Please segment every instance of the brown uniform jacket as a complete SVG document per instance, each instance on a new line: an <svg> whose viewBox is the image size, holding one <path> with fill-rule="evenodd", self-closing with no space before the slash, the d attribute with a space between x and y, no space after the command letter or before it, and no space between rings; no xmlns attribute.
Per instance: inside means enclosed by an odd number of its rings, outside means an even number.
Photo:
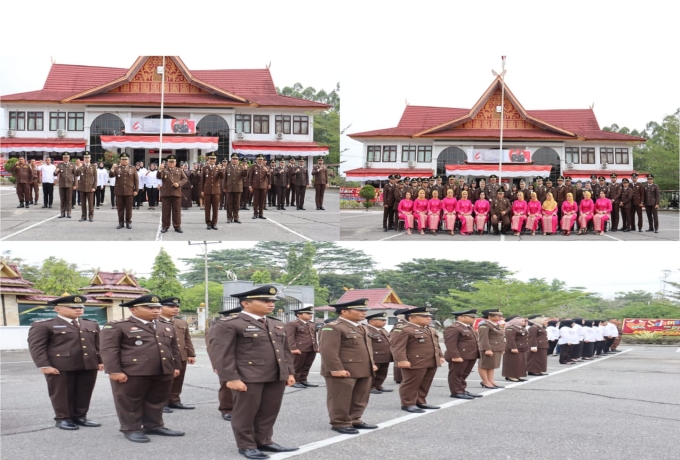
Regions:
<svg viewBox="0 0 680 460"><path fill-rule="evenodd" d="M394 193L396 186L390 183L389 183L384 186L382 191L383 197L383 205L385 206L392 207L394 204Z"/></svg>
<svg viewBox="0 0 680 460"><path fill-rule="evenodd" d="M188 324L186 320L175 318L170 321L174 327L178 346L182 362L187 361L188 357L196 357L196 355L192 341Z"/></svg>
<svg viewBox="0 0 680 460"><path fill-rule="evenodd" d="M36 321L31 324L28 335L29 351L37 367L53 367L61 371L95 370L101 362L99 351L99 337L100 329L97 322L79 317L80 329L58 317Z"/></svg>
<svg viewBox="0 0 680 460"><path fill-rule="evenodd" d="M230 163L227 166L224 174L223 187L229 193L241 193L243 190L243 186L244 178L247 178L248 171L246 167L239 164L235 166Z"/></svg>
<svg viewBox="0 0 680 460"><path fill-rule="evenodd" d="M57 164L53 175L58 176L58 186L64 188L71 188L75 183L75 177L76 169L75 164L68 162L62 162Z"/></svg>
<svg viewBox="0 0 680 460"><path fill-rule="evenodd" d="M486 197L489 201L496 198L496 194L500 186L498 183L493 184L489 183L487 183L484 189Z"/></svg>
<svg viewBox="0 0 680 460"><path fill-rule="evenodd" d="M524 352L529 351L529 339L527 330L523 327L511 326L506 326L504 331L506 340L506 352L510 352L511 349L516 349L520 352Z"/></svg>
<svg viewBox="0 0 680 460"><path fill-rule="evenodd" d="M385 364L393 361L391 351L389 339L389 333L383 328L378 329L372 326L368 325L365 327L371 340L373 352L373 359L375 364Z"/></svg>
<svg viewBox="0 0 680 460"><path fill-rule="evenodd" d="M365 328L361 325L355 326L342 319L338 319L323 326L320 332L319 345L322 360L321 369L321 376L330 377L332 371L340 371L344 370L350 373L351 378L365 378L373 376L373 353L371 340Z"/></svg>
<svg viewBox="0 0 680 460"><path fill-rule="evenodd" d="M547 337L547 333L546 328L535 324L532 324L528 329L528 336L529 344L530 348L547 349L549 346L549 342Z"/></svg>
<svg viewBox="0 0 680 460"><path fill-rule="evenodd" d="M506 198L498 199L496 196L491 203L491 214L501 217L501 212L506 211L505 215L510 216L511 212L511 205L510 201Z"/></svg>
<svg viewBox="0 0 680 460"><path fill-rule="evenodd" d="M630 209L632 206L634 193L632 188L630 186L626 188L622 188L621 194L620 201L624 209Z"/></svg>
<svg viewBox="0 0 680 460"><path fill-rule="evenodd" d="M308 174L308 170L306 166L301 167L297 166L294 170L294 176L291 180L291 184L298 186L307 186L309 182Z"/></svg>
<svg viewBox="0 0 680 460"><path fill-rule="evenodd" d="M534 191L535 191L537 195L537 199L542 203L546 200L548 189L545 185L540 185L542 186L535 186Z"/></svg>
<svg viewBox="0 0 680 460"><path fill-rule="evenodd" d="M318 165L315 165L312 170L312 176L314 177L314 181L315 185L324 185L328 183L328 169L324 166L323 168Z"/></svg>
<svg viewBox="0 0 680 460"><path fill-rule="evenodd" d="M619 203L621 200L622 189L622 185L618 183L613 183L610 187L610 193L609 197L612 201L614 203Z"/></svg>
<svg viewBox="0 0 680 460"><path fill-rule="evenodd" d="M633 190L633 205L637 207L644 202L644 186L641 182L636 182L629 185Z"/></svg>
<svg viewBox="0 0 680 460"><path fill-rule="evenodd" d="M282 187L286 188L290 185L289 170L286 166L280 167L275 168L273 173L274 175L274 184L278 187Z"/></svg>
<svg viewBox="0 0 680 460"><path fill-rule="evenodd" d="M479 352L477 340L477 334L472 327L456 321L455 323L445 329L444 334L444 339L446 348L445 359L449 362L454 358L462 358L465 360L474 360L479 358Z"/></svg>
<svg viewBox="0 0 680 460"><path fill-rule="evenodd" d="M209 329L208 352L213 367L219 376L220 381L229 381L240 380L244 382L260 383L265 382L284 381L295 374L292 355L288 343L283 323L270 317L266 318L266 325L245 313L221 318Z"/></svg>
<svg viewBox="0 0 680 460"><path fill-rule="evenodd" d="M290 350L298 350L302 352L318 352L318 345L316 335L316 329L315 324L312 320L306 323L298 319L297 319L285 324L285 330Z"/></svg>
<svg viewBox="0 0 680 460"><path fill-rule="evenodd" d="M398 206L400 201L405 198L406 189L397 187L394 191L394 199L393 208L395 211L398 210Z"/></svg>
<svg viewBox="0 0 680 460"><path fill-rule="evenodd" d="M219 165L211 166L207 165L202 168L200 178L200 189L203 194L208 195L221 195L221 187L222 179L224 176L224 169Z"/></svg>
<svg viewBox="0 0 680 460"><path fill-rule="evenodd" d="M182 196L181 187L189 180L181 169L177 167L173 168L166 167L162 170L158 170L156 177L162 180L160 187L162 197L176 197L181 198ZM174 182L178 184L178 188L173 186Z"/></svg>
<svg viewBox="0 0 680 460"><path fill-rule="evenodd" d="M181 369L181 358L174 329L171 323L158 320L145 324L133 316L126 319L108 322L101 331L100 352L106 373L111 374L122 372L129 376L148 376L173 374L175 369Z"/></svg>
<svg viewBox="0 0 680 460"><path fill-rule="evenodd" d="M478 326L478 346L481 354L485 352L485 351L490 350L495 353L498 352L504 352L506 340L503 332L497 324L487 320Z"/></svg>
<svg viewBox="0 0 680 460"><path fill-rule="evenodd" d="M438 336L433 328L421 327L409 322L405 322L396 324L390 334L390 341L391 349L395 362L408 361L411 365L411 369L416 369L438 367L442 365L440 359L443 355L440 348Z"/></svg>
<svg viewBox="0 0 680 460"><path fill-rule="evenodd" d="M644 187L644 206L655 206L660 204L660 190L658 184L646 184Z"/></svg>
<svg viewBox="0 0 680 460"><path fill-rule="evenodd" d="M248 186L254 189L267 189L271 181L271 173L269 167L263 165L253 164L248 171Z"/></svg>
<svg viewBox="0 0 680 460"><path fill-rule="evenodd" d="M30 165L25 163L21 165L17 163L13 172L13 174L16 179L15 183L20 184L31 184L34 180L34 172Z"/></svg>
<svg viewBox="0 0 680 460"><path fill-rule="evenodd" d="M84 162L76 171L77 185L79 191L84 192L90 192L97 187L97 168L96 164L91 163L87 166Z"/></svg>
<svg viewBox="0 0 680 460"><path fill-rule="evenodd" d="M114 187L114 194L117 196L127 196L134 195L139 189L139 178L135 167L130 165L124 166L119 165L116 167L111 169L109 173L109 177L115 177L116 181Z"/></svg>

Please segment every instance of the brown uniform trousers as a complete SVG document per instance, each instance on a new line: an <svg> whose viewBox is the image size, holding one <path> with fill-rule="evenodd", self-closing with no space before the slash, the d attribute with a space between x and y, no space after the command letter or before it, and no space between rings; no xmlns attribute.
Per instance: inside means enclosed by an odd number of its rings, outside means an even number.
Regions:
<svg viewBox="0 0 680 460"><path fill-rule="evenodd" d="M618 183L613 183L610 187L610 197L609 197L612 201L611 224L612 230L618 229L619 220L620 204L622 196L622 185Z"/></svg>
<svg viewBox="0 0 680 460"><path fill-rule="evenodd" d="M202 167L200 179L200 187L204 205L205 217L205 221L206 225L216 226L218 219L218 213L222 190L222 179L224 176L224 169L220 166L207 166Z"/></svg>
<svg viewBox="0 0 680 460"><path fill-rule="evenodd" d="M114 194L116 198L116 204L119 223L131 223L132 213L132 209L134 194L139 191L139 178L135 167L129 165L125 166L120 165L115 168L112 168L109 173L109 177L115 177L116 181L114 187Z"/></svg>
<svg viewBox="0 0 680 460"><path fill-rule="evenodd" d="M241 197L243 192L243 188L247 174L247 169L240 164L236 165L228 164L224 173L223 190L226 190L226 198L227 222L239 221L239 210L241 206Z"/></svg>
<svg viewBox="0 0 680 460"><path fill-rule="evenodd" d="M243 181L243 187L241 199L241 210L247 210L248 205L252 202L252 195L249 189L247 177L250 166L246 165L247 166L243 166L246 170L246 175Z"/></svg>
<svg viewBox="0 0 680 460"><path fill-rule="evenodd" d="M643 218L644 196L644 185L639 182L633 182L630 186L633 190L633 209L632 214L633 214L630 226L631 231L635 230L635 216L637 216L637 227L639 231L642 231L643 223Z"/></svg>
<svg viewBox="0 0 680 460"><path fill-rule="evenodd" d="M33 173L33 183L31 184L32 190L32 197L34 196L34 199L31 200L37 205L39 201L39 193L41 184L40 171L38 171L36 167L32 167Z"/></svg>
<svg viewBox="0 0 680 460"><path fill-rule="evenodd" d="M392 354L397 365L404 360L410 362L410 368L401 368L403 379L399 390L402 406L413 406L417 404L426 404L426 398L437 370L441 364L440 360L443 356L439 344L438 336L433 328L427 327L421 327L409 322L396 324L390 335L390 342Z"/></svg>
<svg viewBox="0 0 680 460"><path fill-rule="evenodd" d="M472 327L462 323L457 322L445 329L444 336L446 348L445 358L449 365L448 381L451 394L460 394L465 393L467 385L466 380L479 357L478 340L477 334ZM452 362L453 358L462 358L463 362Z"/></svg>
<svg viewBox="0 0 680 460"><path fill-rule="evenodd" d="M26 202L27 204L31 199L31 189L34 178L34 172L30 165L26 164L21 165L17 163L13 172L15 178L16 192L19 199L20 203Z"/></svg>
<svg viewBox="0 0 680 460"><path fill-rule="evenodd" d="M289 346L291 351L298 350L302 353L293 355L296 382L306 383L312 365L315 359L318 349L316 334L316 328L314 322L312 321L306 323L298 319L285 324L285 330Z"/></svg>
<svg viewBox="0 0 680 460"><path fill-rule="evenodd" d="M60 202L60 209L62 216L67 215L71 215L72 205L72 195L73 187L75 184L75 176L76 168L74 164L69 162L62 162L58 164L57 163L54 175L58 177L58 182Z"/></svg>
<svg viewBox="0 0 680 460"><path fill-rule="evenodd" d="M94 209L94 197L95 191L91 191L97 187L97 165L90 163L86 165L84 163L76 170L77 188L80 192L81 196L81 219L93 219Z"/></svg>
<svg viewBox="0 0 680 460"><path fill-rule="evenodd" d="M658 213L658 209L656 208L660 203L660 190L657 184L646 184L644 187L644 204L648 221L648 230L659 230Z"/></svg>
<svg viewBox="0 0 680 460"><path fill-rule="evenodd" d="M92 393L96 382L98 366L101 362L99 354L99 338L100 328L95 321L80 318L77 326L58 317L35 321L31 326L28 336L29 349L33 360L38 368L53 367L61 371L56 375L45 374L49 394L54 411L56 421L69 420L76 418L86 418L89 408Z"/></svg>
<svg viewBox="0 0 680 460"><path fill-rule="evenodd" d="M181 367L180 374L174 379L169 400L168 403L180 403L181 401L180 396L182 389L187 366L188 358L196 356L191 337L188 324L185 320L175 318L170 321L173 324L181 357Z"/></svg>
<svg viewBox="0 0 680 460"><path fill-rule="evenodd" d="M375 376L373 380L372 389L381 390L383 385L388 373L390 362L393 362L389 340L389 335L386 330L382 328L378 329L370 325L367 325L366 329L372 342L373 356L374 363L378 368L375 373Z"/></svg>
<svg viewBox="0 0 680 460"><path fill-rule="evenodd" d="M231 390L227 386L227 382L219 379L218 402L219 401L218 409L221 414L231 414L233 407L233 398ZM208 346L209 340L209 332L206 332L205 338L206 346ZM213 369L215 373L217 373L215 369ZM214 322L210 325L214 324Z"/></svg>
<svg viewBox="0 0 680 460"><path fill-rule="evenodd" d="M285 166L288 169L289 187L286 194L285 201L285 206L296 205L296 198L295 175L295 170L297 166L294 161Z"/></svg>
<svg viewBox="0 0 680 460"><path fill-rule="evenodd" d="M545 327L533 324L528 328L529 336L529 348L537 348L536 352L529 351L527 357L527 371L531 373L543 373L547 371L547 352L549 344Z"/></svg>
<svg viewBox="0 0 680 460"><path fill-rule="evenodd" d="M315 194L315 199L316 207L319 208L323 207L323 203L324 195L328 182L328 169L324 166L314 165L312 172L312 176L314 176Z"/></svg>
<svg viewBox="0 0 680 460"><path fill-rule="evenodd" d="M634 230L634 224L632 216L633 195L634 193L631 187L622 188L621 195L621 207L620 205L623 224L623 229L628 229L632 226Z"/></svg>
<svg viewBox="0 0 680 460"><path fill-rule="evenodd" d="M111 380L114 402L121 427L120 432L134 432L157 429L163 427L162 410L169 398L176 369L181 369L181 358L174 329L171 323L158 320L146 324L133 316L123 320L118 320L107 323L101 333L101 356L107 374L123 373L128 376L127 382L121 383Z"/></svg>
<svg viewBox="0 0 680 460"><path fill-rule="evenodd" d="M157 172L157 178L162 180L160 191L162 198L162 228L167 230L170 226L170 222L172 217L172 224L174 229L181 229L181 204L182 192L181 188L188 180L186 176L182 170L178 168L169 168L167 167ZM177 188L172 184L178 184Z"/></svg>
<svg viewBox="0 0 680 460"><path fill-rule="evenodd" d="M363 424L362 417L369 400L373 373L372 345L365 328L361 325L356 326L342 319L324 325L321 330L319 344L322 362L321 367L321 375L326 379L327 393L327 405L331 427L336 428L347 428L355 424ZM351 377L333 377L331 371L348 371Z"/></svg>
<svg viewBox="0 0 680 460"><path fill-rule="evenodd" d="M277 207L283 208L285 205L285 201L287 197L287 192L290 186L289 169L285 166L275 168L273 173L274 175L273 180L276 190L277 195L276 202Z"/></svg>
<svg viewBox="0 0 680 460"><path fill-rule="evenodd" d="M495 235L499 233L498 225L501 224L501 228L500 231L504 233L508 231L511 225L511 206L510 201L505 198L499 199L495 196L491 202L491 224ZM501 215L502 211L506 214Z"/></svg>
<svg viewBox="0 0 680 460"><path fill-rule="evenodd" d="M299 164L294 171L294 178L296 207L298 209L303 209L307 185L309 180L308 177L308 170L306 166L300 167Z"/></svg>
<svg viewBox="0 0 680 460"><path fill-rule="evenodd" d="M271 172L267 166L255 164L248 170L248 178L247 180L249 187L252 187L253 201L253 212L255 217L263 217L263 210L265 206L268 188L271 183Z"/></svg>
<svg viewBox="0 0 680 460"><path fill-rule="evenodd" d="M208 353L212 364L222 383L241 379L247 386L247 392L232 391L234 403L232 415L232 428L238 449L254 449L258 446L272 444L273 429L280 407L288 377L294 374L292 358L282 323L272 318L266 318L266 322L262 322L244 313L217 320L209 330Z"/></svg>
<svg viewBox="0 0 680 460"><path fill-rule="evenodd" d="M523 327L513 326L506 326L504 331L506 340L506 352L503 359L502 374L503 377L520 378L527 376L526 361L526 353L529 349L528 331ZM519 353L512 353L511 349L517 349Z"/></svg>

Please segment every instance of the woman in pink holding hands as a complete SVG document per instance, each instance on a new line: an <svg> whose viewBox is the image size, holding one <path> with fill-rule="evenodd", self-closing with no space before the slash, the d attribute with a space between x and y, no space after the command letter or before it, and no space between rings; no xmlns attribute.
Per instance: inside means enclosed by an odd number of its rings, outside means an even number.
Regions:
<svg viewBox="0 0 680 460"><path fill-rule="evenodd" d="M453 235L455 226L457 206L457 199L453 195L453 189L447 189L447 196L442 200L443 218L446 230L448 231L450 235Z"/></svg>
<svg viewBox="0 0 680 460"><path fill-rule="evenodd" d="M558 224L557 220L558 204L555 200L551 192L548 192L545 200L542 207L543 214L542 221L542 228L544 234L549 235L556 233L557 225Z"/></svg>
<svg viewBox="0 0 680 460"><path fill-rule="evenodd" d="M542 206L540 202L537 198L537 194L535 192L531 192L530 200L527 204L527 213L526 228L531 230L533 236L534 235L538 226L538 224L541 218L541 214Z"/></svg>
<svg viewBox="0 0 680 460"><path fill-rule="evenodd" d="M606 195L604 191L601 191L598 198L595 203L594 209L593 222L595 231L598 235L602 235L604 232L604 228L605 224L610 218L612 210L612 203L610 199L606 198Z"/></svg>
<svg viewBox="0 0 680 460"><path fill-rule="evenodd" d="M412 229L414 224L413 207L414 203L411 197L411 193L407 192L404 198L399 202L398 209L398 215L399 219L403 220L405 229L407 234L411 235L411 227Z"/></svg>
<svg viewBox="0 0 680 460"><path fill-rule="evenodd" d="M432 194L432 198L428 202L428 218L429 228L433 235L437 235L441 216L442 203L438 196L438 191L433 189Z"/></svg>
<svg viewBox="0 0 680 460"><path fill-rule="evenodd" d="M571 234L571 230L577 218L578 205L574 200L572 193L567 193L566 197L566 201L562 203L562 211L561 228L563 232L563 235L568 236Z"/></svg>
<svg viewBox="0 0 680 460"><path fill-rule="evenodd" d="M512 216L511 220L513 233L515 236L519 236L523 228L524 223L526 219L527 211L527 203L524 199L524 194L521 192L517 192L517 199L513 202L512 207Z"/></svg>
<svg viewBox="0 0 680 460"><path fill-rule="evenodd" d="M428 208L428 201L425 197L425 190L420 190L418 193L418 198L414 200L413 209L413 213L418 223L418 227L420 234L424 235L425 234L424 230L427 226Z"/></svg>
<svg viewBox="0 0 680 460"><path fill-rule="evenodd" d="M477 232L481 235L484 231L485 226L488 219L490 208L490 202L486 198L485 192L481 191L479 193L479 198L475 201L473 210L475 214L475 223Z"/></svg>
<svg viewBox="0 0 680 460"><path fill-rule="evenodd" d="M461 200L458 201L456 209L458 214L458 218L461 222L461 227L460 231L461 235L468 235L472 234L473 230L473 225L474 221L472 215L472 204L468 197L468 192L464 190L461 194Z"/></svg>
<svg viewBox="0 0 680 460"><path fill-rule="evenodd" d="M588 223L593 217L595 206L591 197L591 193L585 190L583 194L583 198L579 206L579 211L580 213L578 218L579 226L579 230L578 235L585 235L587 232L587 227Z"/></svg>

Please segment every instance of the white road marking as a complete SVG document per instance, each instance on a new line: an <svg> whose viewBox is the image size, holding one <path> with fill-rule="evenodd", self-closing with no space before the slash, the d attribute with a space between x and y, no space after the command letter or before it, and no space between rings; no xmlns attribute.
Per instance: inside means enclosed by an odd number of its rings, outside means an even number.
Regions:
<svg viewBox="0 0 680 460"><path fill-rule="evenodd" d="M36 223L16 232L2 238L0 238L0 241L6 240L12 237L22 233L32 228L40 225L51 220L60 216L60 214L59 214L54 215L54 216L44 220Z"/></svg>
<svg viewBox="0 0 680 460"><path fill-rule="evenodd" d="M162 235L161 231L162 227L162 214L161 212L159 216L159 220L158 227L156 237L156 241L162 241Z"/></svg>
<svg viewBox="0 0 680 460"><path fill-rule="evenodd" d="M500 241L503 242L505 241L505 236L502 232L500 235Z"/></svg>
<svg viewBox="0 0 680 460"><path fill-rule="evenodd" d="M362 214L345 217L340 217L340 220L353 218L360 217L372 216L372 213L368 212L369 213L363 212Z"/></svg>
<svg viewBox="0 0 680 460"><path fill-rule="evenodd" d="M406 235L407 234L404 230L403 232L398 232L394 235L392 235L388 237L377 240L379 241L385 241L402 235Z"/></svg>
<svg viewBox="0 0 680 460"><path fill-rule="evenodd" d="M601 236L605 236L612 239L616 241L625 241L620 239L619 239L612 236L608 233L605 233Z"/></svg>
<svg viewBox="0 0 680 460"><path fill-rule="evenodd" d="M267 217L267 219L276 225L305 240L310 242L314 240L305 236L271 219L271 217Z"/></svg>
<svg viewBox="0 0 680 460"><path fill-rule="evenodd" d="M680 346L676 351L676 352L680 353Z"/></svg>
<svg viewBox="0 0 680 460"><path fill-rule="evenodd" d="M421 417L458 405L467 403L474 400L456 400L439 405L440 410L429 410L424 413L414 414L407 415L383 422L378 424L378 428L373 430L359 430L359 434L351 435L341 435L333 437L301 446L298 451L274 454L270 457L275 460L289 458L319 449L334 444L344 441L367 435L381 430L416 418ZM619 353L581 364L569 366L558 371L552 372L546 376L535 377L525 382L520 382L507 385L502 389L491 390L481 393L486 397L518 386L525 385L552 376L571 371L584 366L623 354L632 350L632 349L623 350Z"/></svg>

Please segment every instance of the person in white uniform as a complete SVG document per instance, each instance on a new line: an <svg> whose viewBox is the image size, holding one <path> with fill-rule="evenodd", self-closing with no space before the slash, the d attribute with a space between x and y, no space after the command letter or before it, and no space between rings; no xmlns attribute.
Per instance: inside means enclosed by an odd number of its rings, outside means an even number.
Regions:
<svg viewBox="0 0 680 460"><path fill-rule="evenodd" d="M571 362L570 356L573 346L578 344L578 335L573 328L574 321L570 320L562 320L560 323L560 336L558 343L560 346L560 358L559 360L560 364L570 365L575 363Z"/></svg>
<svg viewBox="0 0 680 460"><path fill-rule="evenodd" d="M97 168L97 185L95 193L96 209L103 205L105 197L105 190L108 183L109 176L109 172L105 169L104 162L100 161Z"/></svg>
<svg viewBox="0 0 680 460"><path fill-rule="evenodd" d="M560 335L559 330L557 326L558 321L554 320L550 320L552 321L548 321L548 325L546 328L549 344L548 352L548 356L553 356L555 352L555 349L559 339Z"/></svg>

